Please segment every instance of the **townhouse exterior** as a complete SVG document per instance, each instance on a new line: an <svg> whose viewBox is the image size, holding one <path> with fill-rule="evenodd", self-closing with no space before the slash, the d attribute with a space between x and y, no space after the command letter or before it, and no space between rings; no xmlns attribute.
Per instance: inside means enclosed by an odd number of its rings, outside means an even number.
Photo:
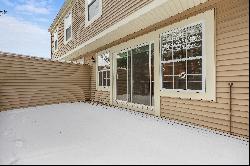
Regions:
<svg viewBox="0 0 250 166"><path fill-rule="evenodd" d="M249 0L114 0L66 0L49 29L51 36L51 58L55 60L80 62L91 66L91 100L101 102L172 119L238 135L249 137L249 4Z"/></svg>

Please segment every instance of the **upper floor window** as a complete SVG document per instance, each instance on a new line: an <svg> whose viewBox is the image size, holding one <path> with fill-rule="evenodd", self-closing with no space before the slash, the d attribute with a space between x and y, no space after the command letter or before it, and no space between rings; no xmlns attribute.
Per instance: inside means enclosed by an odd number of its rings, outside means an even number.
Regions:
<svg viewBox="0 0 250 166"><path fill-rule="evenodd" d="M54 42L53 43L54 51L57 51L58 49L58 29L56 29L53 36L54 36Z"/></svg>
<svg viewBox="0 0 250 166"><path fill-rule="evenodd" d="M108 88L110 85L110 60L109 53L103 53L105 54L98 55L97 64L98 62L98 86L104 88Z"/></svg>
<svg viewBox="0 0 250 166"><path fill-rule="evenodd" d="M86 15L85 13L86 17L86 25L88 26L90 24L102 15L102 0L85 0L86 6Z"/></svg>
<svg viewBox="0 0 250 166"><path fill-rule="evenodd" d="M170 90L179 90L204 91L205 87L205 83L203 67L203 24L199 22L198 24L190 25L186 27L182 28L175 29L167 32L161 35L161 62L162 84L162 88Z"/></svg>
<svg viewBox="0 0 250 166"><path fill-rule="evenodd" d="M72 37L72 16L71 12L67 14L64 20L64 43L66 44Z"/></svg>

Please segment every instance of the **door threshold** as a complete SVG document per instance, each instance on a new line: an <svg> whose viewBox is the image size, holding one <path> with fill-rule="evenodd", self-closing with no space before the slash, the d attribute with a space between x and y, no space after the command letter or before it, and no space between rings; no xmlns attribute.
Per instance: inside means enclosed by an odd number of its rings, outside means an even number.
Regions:
<svg viewBox="0 0 250 166"><path fill-rule="evenodd" d="M129 110L134 111L146 113L151 115L155 115L154 106L148 106L141 104L132 103L124 101L115 100L112 105L117 106L123 108L125 108Z"/></svg>

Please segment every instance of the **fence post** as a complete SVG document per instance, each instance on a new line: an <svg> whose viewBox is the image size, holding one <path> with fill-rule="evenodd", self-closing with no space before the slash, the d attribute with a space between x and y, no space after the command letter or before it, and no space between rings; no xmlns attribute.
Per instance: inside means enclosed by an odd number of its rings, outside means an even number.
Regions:
<svg viewBox="0 0 250 166"><path fill-rule="evenodd" d="M229 109L230 123L230 136L232 133L232 89L233 83L231 83L233 82L229 83L229 89L230 87L229 92L229 96L230 94L229 99Z"/></svg>

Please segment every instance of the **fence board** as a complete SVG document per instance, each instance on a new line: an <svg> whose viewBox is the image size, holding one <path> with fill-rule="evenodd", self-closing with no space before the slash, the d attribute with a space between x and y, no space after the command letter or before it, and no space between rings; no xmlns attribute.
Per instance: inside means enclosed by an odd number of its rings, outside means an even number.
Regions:
<svg viewBox="0 0 250 166"><path fill-rule="evenodd" d="M82 101L90 100L91 95L90 92L90 77L91 73L90 66L86 65L76 64L70 63L46 60L41 58L30 57L26 57L21 55L12 54L8 53L0 52L0 111L3 111L11 109L40 105Z"/></svg>

